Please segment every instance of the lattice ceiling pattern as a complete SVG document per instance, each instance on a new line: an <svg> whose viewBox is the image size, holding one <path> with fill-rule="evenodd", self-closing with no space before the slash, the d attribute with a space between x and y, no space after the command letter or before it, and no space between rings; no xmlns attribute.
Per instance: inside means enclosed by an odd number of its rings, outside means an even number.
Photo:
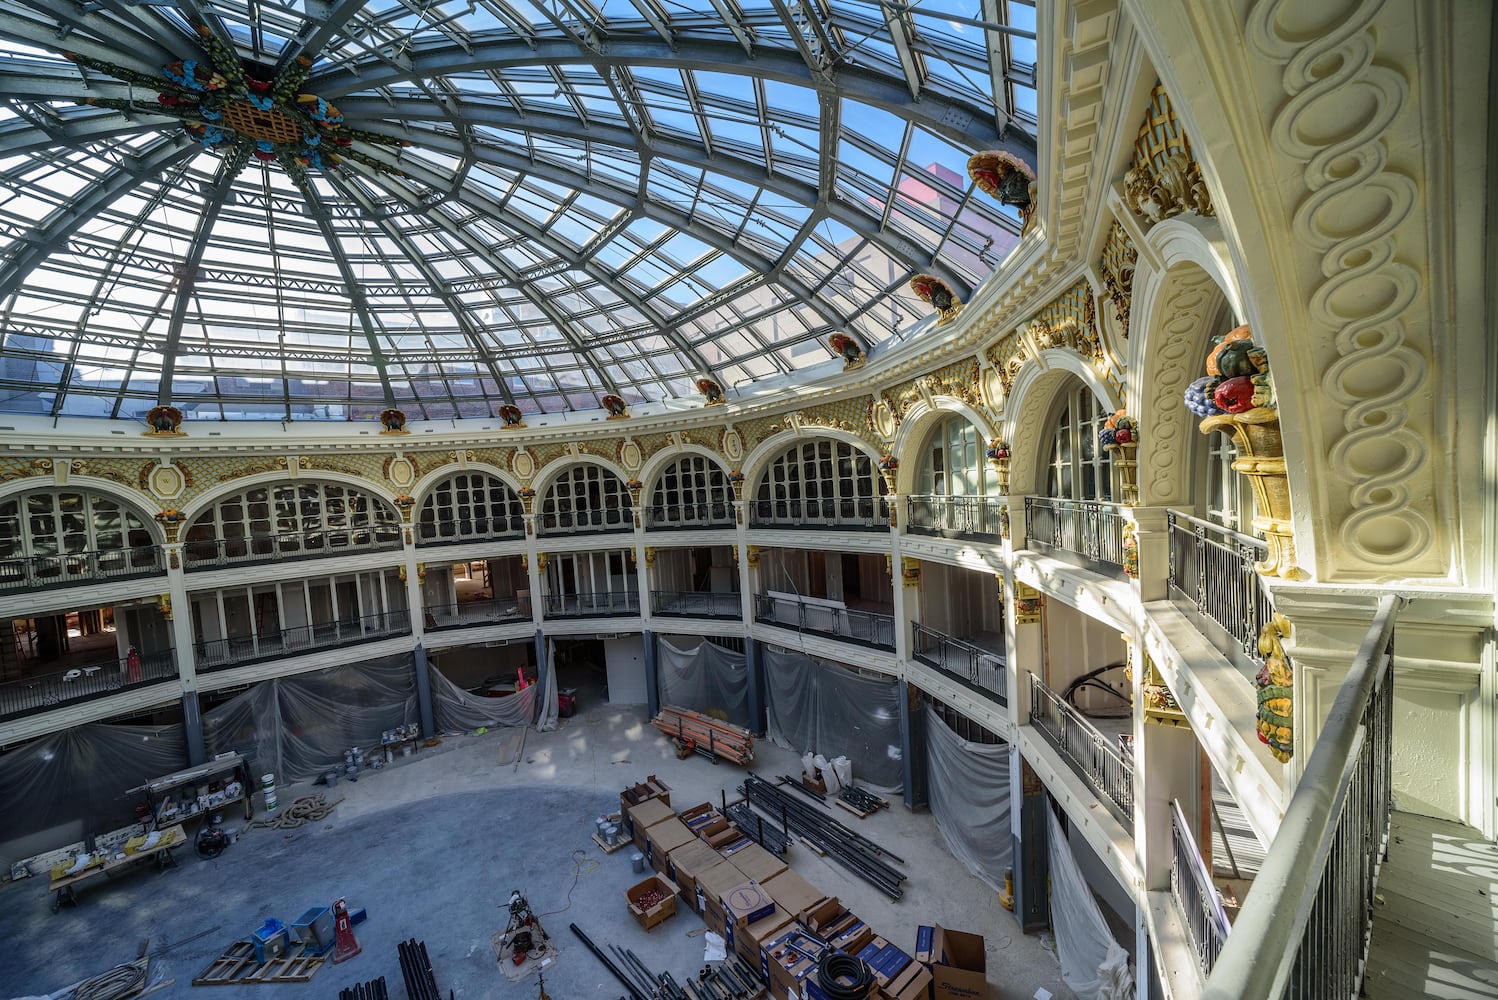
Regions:
<svg viewBox="0 0 1498 1000"><path fill-rule="evenodd" d="M298 0L294 3L0 0L0 411L139 418L156 403L175 403L193 419L366 419L393 405L415 418L486 417L507 402L529 413L595 408L606 392L634 402L697 397L696 380L707 375L730 390L829 360L828 335L850 332L872 350L930 324L932 312L908 290L913 273L937 274L965 299L1017 239L1019 217L967 183L965 161L977 149L1004 149L1034 163L1035 6L1018 0L884 2L580 0L421 2Z"/></svg>

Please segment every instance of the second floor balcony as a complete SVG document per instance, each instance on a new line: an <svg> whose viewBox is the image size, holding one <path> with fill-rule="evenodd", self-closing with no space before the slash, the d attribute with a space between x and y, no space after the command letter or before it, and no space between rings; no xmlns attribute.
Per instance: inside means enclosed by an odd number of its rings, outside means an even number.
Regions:
<svg viewBox="0 0 1498 1000"><path fill-rule="evenodd" d="M86 585L102 582L152 576L164 573L165 569L162 547L157 545L144 545L129 548L0 558L0 594Z"/></svg>
<svg viewBox="0 0 1498 1000"><path fill-rule="evenodd" d="M692 592L652 590L652 613L657 616L688 617L741 620L742 614L741 594L732 592Z"/></svg>
<svg viewBox="0 0 1498 1000"><path fill-rule="evenodd" d="M1109 575L1122 577L1124 560L1124 519L1121 505L1099 501L1084 501L1032 496L1025 499L1026 525L1025 545L1038 551L1055 553Z"/></svg>
<svg viewBox="0 0 1498 1000"><path fill-rule="evenodd" d="M760 594L755 596L755 620L761 623L855 642L883 649L895 649L894 618L891 614L842 607L838 603L808 599L800 599L774 594Z"/></svg>
<svg viewBox="0 0 1498 1000"><path fill-rule="evenodd" d="M1265 541L1239 533L1222 525L1173 510L1167 513L1169 536L1169 592L1171 599L1187 613L1219 650L1241 666L1260 663L1257 645L1260 630L1273 616L1273 608L1264 577L1254 569L1255 562L1263 559L1268 551Z"/></svg>
<svg viewBox="0 0 1498 1000"><path fill-rule="evenodd" d="M447 604L427 604L424 609L424 627L430 631L488 625L530 620L532 616L529 593L509 598L486 598Z"/></svg>
<svg viewBox="0 0 1498 1000"><path fill-rule="evenodd" d="M183 544L185 567L191 571L225 567L338 556L366 552L397 550L402 547L402 534L399 525L379 525L357 529L315 530L284 534L227 538L190 539Z"/></svg>
<svg viewBox="0 0 1498 1000"><path fill-rule="evenodd" d="M813 499L757 500L750 505L751 526L767 528L829 528L847 530L874 530L887 529L889 521L889 507L887 499L881 496L876 498L819 500Z"/></svg>
<svg viewBox="0 0 1498 1000"><path fill-rule="evenodd" d="M640 613L639 594L634 590L621 591L605 591L582 593L562 593L545 595L543 604L544 616L551 618L604 617L619 617L634 616Z"/></svg>
<svg viewBox="0 0 1498 1000"><path fill-rule="evenodd" d="M981 644L971 639L960 639L919 623L914 623L914 658L962 684L966 687L1002 705L1008 705L1007 676L1002 636L987 636Z"/></svg>
<svg viewBox="0 0 1498 1000"><path fill-rule="evenodd" d="M680 530L698 528L734 527L736 523L734 505L730 500L710 503L663 505L646 507L642 510L645 528L653 530Z"/></svg>
<svg viewBox="0 0 1498 1000"><path fill-rule="evenodd" d="M0 683L0 721L23 717L65 705L99 698L134 688L176 679L179 675L172 649L113 659L96 660L53 672L31 674Z"/></svg>
<svg viewBox="0 0 1498 1000"><path fill-rule="evenodd" d="M301 654L320 649L369 642L410 632L410 617L406 611L391 611L368 616L340 619L314 624L198 642L193 646L197 670L208 671Z"/></svg>
<svg viewBox="0 0 1498 1000"><path fill-rule="evenodd" d="M1031 702L1029 722L1065 760L1074 772L1093 787L1126 829L1133 829L1133 754L1125 752L1115 738L1110 739L1074 707L1034 675L1030 674Z"/></svg>
<svg viewBox="0 0 1498 1000"><path fill-rule="evenodd" d="M976 537L997 540L1001 537L1001 511L1003 504L995 499L978 496L912 495L907 498L907 512L906 527L911 533L949 537Z"/></svg>

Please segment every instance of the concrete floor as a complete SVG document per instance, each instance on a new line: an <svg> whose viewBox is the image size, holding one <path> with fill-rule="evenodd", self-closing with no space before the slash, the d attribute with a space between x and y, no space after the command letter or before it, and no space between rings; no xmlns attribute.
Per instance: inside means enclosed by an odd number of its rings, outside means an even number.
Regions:
<svg viewBox="0 0 1498 1000"><path fill-rule="evenodd" d="M654 773L672 787L672 805L679 809L732 792L739 770L697 758L677 762L667 741L649 726L642 706L609 706L586 692L579 714L553 733L527 733L520 765L499 762L507 741L503 733L458 737L332 791L342 802L328 819L290 832L253 829L213 862L179 850L180 867L160 874L150 869L82 887L78 904L53 915L44 882L29 879L0 889L0 996L44 995L133 958L143 938L154 951L182 941L153 962L151 982L176 981L153 997L188 996L190 980L232 943L274 916L289 924L308 908L344 897L370 914L356 930L363 953L340 965L327 964L306 984L218 987L207 994L214 998L336 997L338 989L384 975L393 997L402 997L396 942L413 937L426 942L441 992L469 998L537 996L534 976L511 983L498 971L490 937L504 927L510 890L524 892L561 951L545 978L550 997L616 998L625 992L567 928L574 921L598 943L628 946L653 970L670 970L679 982L703 965L702 922L686 908L647 935L627 914L622 892L636 881L628 848L607 856L590 839L596 816L617 809L619 789ZM986 936L990 996L996 1000L1031 998L1039 987L1069 999L1047 936L1024 936L990 890L968 875L947 852L929 814L912 814L898 804L862 821L847 814L846 823L908 861L906 895L896 904L800 845L789 850L786 862L818 888L841 899L885 937L909 951L918 924L936 923ZM798 768L797 757L762 740L755 769L766 777ZM282 787L282 806L317 788Z"/></svg>

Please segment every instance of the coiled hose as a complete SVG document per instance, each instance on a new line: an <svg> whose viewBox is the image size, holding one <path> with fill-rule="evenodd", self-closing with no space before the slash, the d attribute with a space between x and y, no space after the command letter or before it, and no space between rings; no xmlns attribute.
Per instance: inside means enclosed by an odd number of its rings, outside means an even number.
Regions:
<svg viewBox="0 0 1498 1000"><path fill-rule="evenodd" d="M133 963L118 966L106 972L80 983L71 994L72 1000L112 1000L136 995L145 984L146 978L146 969L139 964Z"/></svg>
<svg viewBox="0 0 1498 1000"><path fill-rule="evenodd" d="M818 981L822 990L830 1000L864 1000L872 990L875 981L871 968L855 956L829 950L823 954L818 963L817 970Z"/></svg>

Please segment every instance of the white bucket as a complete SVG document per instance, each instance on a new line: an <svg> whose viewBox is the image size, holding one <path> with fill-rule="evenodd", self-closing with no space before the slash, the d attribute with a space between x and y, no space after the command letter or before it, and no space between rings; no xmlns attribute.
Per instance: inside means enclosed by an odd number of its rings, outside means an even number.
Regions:
<svg viewBox="0 0 1498 1000"><path fill-rule="evenodd" d="M270 812L276 811L277 806L277 800L274 788L267 788L264 793L265 811Z"/></svg>

